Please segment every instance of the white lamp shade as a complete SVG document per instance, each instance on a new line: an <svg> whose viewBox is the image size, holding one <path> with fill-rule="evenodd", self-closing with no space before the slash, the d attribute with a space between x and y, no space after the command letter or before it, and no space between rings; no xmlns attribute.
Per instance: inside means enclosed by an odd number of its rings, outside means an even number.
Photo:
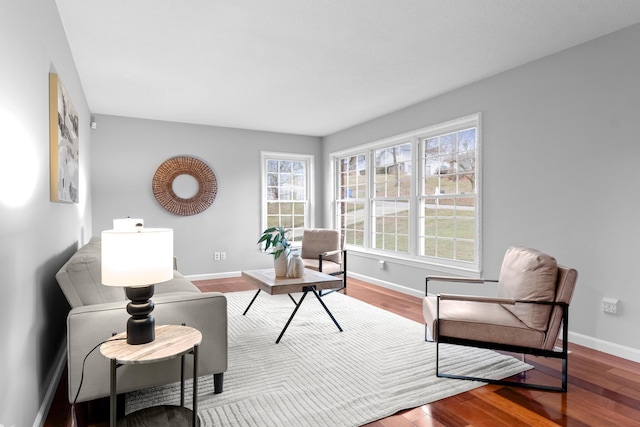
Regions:
<svg viewBox="0 0 640 427"><path fill-rule="evenodd" d="M146 286L167 281L173 279L173 229L150 228L135 231L107 230L102 232L101 252L102 278L102 284L109 286L135 287Z"/></svg>

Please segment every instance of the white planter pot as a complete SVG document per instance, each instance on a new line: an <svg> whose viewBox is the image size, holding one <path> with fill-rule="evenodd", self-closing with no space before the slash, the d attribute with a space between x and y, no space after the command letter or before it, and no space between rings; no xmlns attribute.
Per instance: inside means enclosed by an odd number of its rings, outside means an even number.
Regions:
<svg viewBox="0 0 640 427"><path fill-rule="evenodd" d="M274 266L276 277L285 277L287 273L288 263L289 250L284 250L286 251L282 252L278 258L274 258Z"/></svg>

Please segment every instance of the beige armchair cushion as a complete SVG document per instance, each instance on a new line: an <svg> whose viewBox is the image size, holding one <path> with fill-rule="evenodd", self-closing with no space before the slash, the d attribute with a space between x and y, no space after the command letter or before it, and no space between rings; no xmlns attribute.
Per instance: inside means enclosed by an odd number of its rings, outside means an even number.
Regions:
<svg viewBox="0 0 640 427"><path fill-rule="evenodd" d="M301 252L301 259L318 259L319 255L326 252L340 250L341 248L340 234L337 230L327 229L305 229L303 233ZM340 264L341 260L341 254L337 253L329 256L323 257L323 272L324 270L324 262L325 260Z"/></svg>
<svg viewBox="0 0 640 427"><path fill-rule="evenodd" d="M506 343L523 346L542 347L545 337L545 333L528 327L501 304L470 301L444 300L440 302L440 333L444 336L448 336L463 339L488 342L500 344ZM432 337L437 340L436 332L438 320L436 316L436 310L437 298L434 294L424 297L423 306L423 315Z"/></svg>
<svg viewBox="0 0 640 427"><path fill-rule="evenodd" d="M511 247L506 252L500 272L497 293L497 297L511 298L517 300L542 301L553 302L555 297L558 268L556 259L537 250L517 247ZM504 307L511 312L528 327L541 331L545 331L548 325L551 311L551 305L517 303L513 305L505 305Z"/></svg>

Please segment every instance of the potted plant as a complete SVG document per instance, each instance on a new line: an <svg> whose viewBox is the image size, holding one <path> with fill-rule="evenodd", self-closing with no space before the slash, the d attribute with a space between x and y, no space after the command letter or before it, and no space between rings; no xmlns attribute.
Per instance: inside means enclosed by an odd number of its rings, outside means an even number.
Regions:
<svg viewBox="0 0 640 427"><path fill-rule="evenodd" d="M276 272L276 276L286 276L288 261L288 257L291 245L286 235L289 230L285 229L282 227L272 227L263 231L261 236L257 243L258 244L265 243L264 250L270 252L274 257L274 267Z"/></svg>

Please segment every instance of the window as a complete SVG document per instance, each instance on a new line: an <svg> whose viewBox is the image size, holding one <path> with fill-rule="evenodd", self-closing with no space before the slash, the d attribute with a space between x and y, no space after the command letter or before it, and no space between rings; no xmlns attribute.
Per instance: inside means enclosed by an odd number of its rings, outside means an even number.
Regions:
<svg viewBox="0 0 640 427"><path fill-rule="evenodd" d="M477 127L457 131L421 139L422 191L420 198L419 233L420 255L443 259L470 262L474 262L476 258L477 198L476 185L476 157Z"/></svg>
<svg viewBox="0 0 640 427"><path fill-rule="evenodd" d="M480 113L470 116L383 140L334 154L336 191L335 195L336 220L345 237L345 242L353 248L410 260L431 263L480 272L480 187L479 183L480 137Z"/></svg>
<svg viewBox="0 0 640 427"><path fill-rule="evenodd" d="M337 176L338 188L337 193L336 208L339 227L344 237L345 244L362 247L364 246L364 240L365 236L364 225L365 204L367 203L367 171L365 154L356 154L354 155L345 157L338 159Z"/></svg>
<svg viewBox="0 0 640 427"><path fill-rule="evenodd" d="M311 165L314 157L289 154L275 153L262 153L263 203L262 215L263 229L280 226L290 230L289 238L292 242L301 241L303 229L309 227L310 217L309 213Z"/></svg>

